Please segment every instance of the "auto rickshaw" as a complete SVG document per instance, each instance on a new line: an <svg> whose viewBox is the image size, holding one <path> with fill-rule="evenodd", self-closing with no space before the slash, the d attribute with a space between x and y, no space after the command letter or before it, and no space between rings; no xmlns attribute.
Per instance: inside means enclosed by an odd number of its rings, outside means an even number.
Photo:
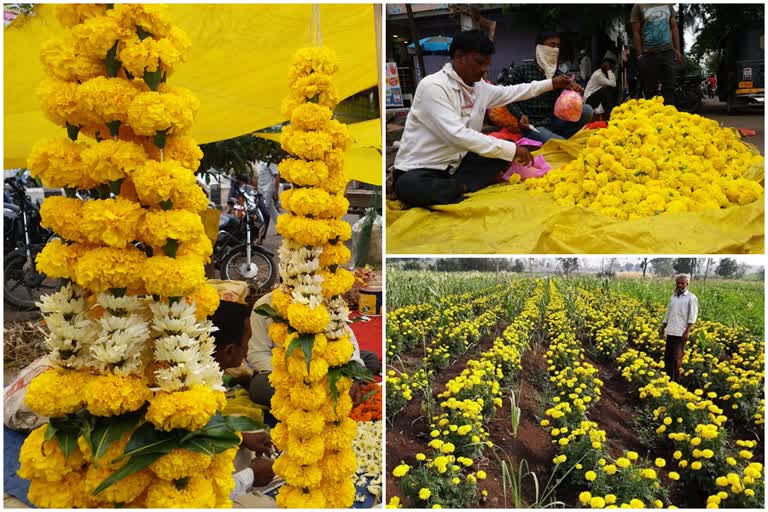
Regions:
<svg viewBox="0 0 768 512"><path fill-rule="evenodd" d="M727 103L728 114L739 108L764 108L764 35L762 23L758 25L750 25L730 32L721 42L720 55L717 78L719 100Z"/></svg>

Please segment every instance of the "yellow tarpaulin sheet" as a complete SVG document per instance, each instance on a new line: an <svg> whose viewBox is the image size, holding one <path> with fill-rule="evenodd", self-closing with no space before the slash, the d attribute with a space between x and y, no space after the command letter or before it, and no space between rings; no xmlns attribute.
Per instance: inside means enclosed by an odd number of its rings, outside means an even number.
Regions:
<svg viewBox="0 0 768 512"><path fill-rule="evenodd" d="M280 101L286 96L288 68L297 49L311 44L312 4L172 4L167 7L172 20L188 33L193 43L191 56L169 79L169 83L191 89L200 99L201 107L191 134L200 143L222 140L269 127L285 120L280 111ZM26 157L34 143L41 138L61 136L64 132L46 119L39 108L35 91L44 74L38 56L39 46L48 38L61 36L65 30L58 22L52 5L39 5L31 16L20 17L4 29L4 133L4 163L6 169L25 166ZM321 44L334 49L339 58L339 70L334 80L340 98L344 98L377 85L376 45L373 6L369 4L320 4Z"/></svg>
<svg viewBox="0 0 768 512"><path fill-rule="evenodd" d="M749 205L719 210L666 214L629 221L622 221L606 217L590 209L558 205L548 194L527 192L525 185L493 185L475 193L461 203L434 207L433 213L423 208L399 209L400 202L389 201L387 205L387 254L394 254L704 254L727 253L762 253L764 245L764 202L760 200ZM543 154L553 168L558 168L574 158L585 144L588 133L581 132L568 141L550 141L536 154ZM763 168L751 168L748 174L752 179L763 181Z"/></svg>
<svg viewBox="0 0 768 512"><path fill-rule="evenodd" d="M381 119L374 119L367 121L349 124L348 128L353 140L352 147L346 152L345 169L347 176L351 179L378 186L382 186L381 155ZM280 133L255 133L254 135L263 138L278 141L280 140Z"/></svg>

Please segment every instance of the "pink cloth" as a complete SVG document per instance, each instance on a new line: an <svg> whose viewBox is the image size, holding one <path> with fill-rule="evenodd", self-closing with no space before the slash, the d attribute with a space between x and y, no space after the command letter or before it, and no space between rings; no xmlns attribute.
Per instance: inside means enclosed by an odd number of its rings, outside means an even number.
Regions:
<svg viewBox="0 0 768 512"><path fill-rule="evenodd" d="M551 170L551 166L546 161L542 155L538 155L534 157L533 166L526 166L513 162L503 176L503 179L508 181L513 174L518 174L523 179L534 177L541 177Z"/></svg>

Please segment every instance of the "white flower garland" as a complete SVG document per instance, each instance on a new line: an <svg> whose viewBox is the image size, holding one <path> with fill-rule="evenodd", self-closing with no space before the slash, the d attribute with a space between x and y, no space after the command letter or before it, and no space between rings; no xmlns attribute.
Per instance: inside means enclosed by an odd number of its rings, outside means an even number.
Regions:
<svg viewBox="0 0 768 512"><path fill-rule="evenodd" d="M374 421L358 422L358 431L353 446L358 462L356 474L356 487L366 486L368 492L380 499L382 492L382 424L381 420ZM365 501L365 496L358 493L355 500L361 502Z"/></svg>
<svg viewBox="0 0 768 512"><path fill-rule="evenodd" d="M183 299L171 305L155 302L149 305L152 314L151 328L155 337L154 360L163 364L154 372L156 384L162 389L168 391L179 391L197 385L203 385L217 389L223 389L223 375L213 356L215 348L214 339L211 335L216 329L210 321L198 321L195 317L195 306Z"/></svg>
<svg viewBox="0 0 768 512"><path fill-rule="evenodd" d="M326 302L326 305L330 314L330 322L325 334L327 339L331 340L335 340L347 335L347 331L348 327L347 322L349 315L349 310L345 300L342 296L335 296Z"/></svg>
<svg viewBox="0 0 768 512"><path fill-rule="evenodd" d="M50 358L52 362L64 368L79 370L85 368L92 363L91 346L97 338L98 330L94 324L86 315L87 306L82 289L73 284L68 284L55 293L45 296L36 304L42 313L49 332L46 337L46 343L50 351Z"/></svg>

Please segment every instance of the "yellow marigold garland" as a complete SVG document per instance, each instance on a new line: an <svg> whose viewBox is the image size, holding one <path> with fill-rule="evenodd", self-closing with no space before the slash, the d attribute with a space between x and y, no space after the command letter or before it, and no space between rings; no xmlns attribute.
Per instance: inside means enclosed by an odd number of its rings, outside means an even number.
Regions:
<svg viewBox="0 0 768 512"><path fill-rule="evenodd" d="M347 309L340 296L352 286L355 277L341 267L351 256L342 243L351 237L351 228L342 218L350 205L343 194L348 181L343 172L344 152L351 141L346 126L333 119L332 112L338 102L331 78L337 67L334 52L324 48L305 48L297 52L289 74L290 90L281 107L290 121L281 135L282 147L293 156L280 163L281 176L296 186L280 197L288 212L278 217L276 229L285 239L280 252L281 287L273 292L272 305L284 322L272 322L269 333L274 342L270 380L275 389L271 413L281 422L273 429L272 439L283 452L274 464L274 471L287 481L277 495L277 506L291 508L351 507L355 495L352 477L357 466L352 445L357 427L345 421L352 407L349 393L351 381L344 377L337 382L338 398L334 401L329 383L328 372L349 362L353 347L345 333ZM295 340L314 338L309 362L302 350L295 350Z"/></svg>
<svg viewBox="0 0 768 512"><path fill-rule="evenodd" d="M65 189L66 197L48 197L41 206L42 226L53 229L61 239L54 239L37 256L38 269L50 276L71 281L58 292L42 298L40 306L50 332L47 338L53 364L62 365L33 379L25 399L34 412L63 421L83 408L98 425L148 407L143 419L95 458L84 430L67 458L59 446L59 431L51 440L44 439L47 424L31 434L22 449L20 476L31 479L29 498L36 506L61 508L107 506L152 507L158 508L231 506L233 448L213 456L175 449L143 469L105 487L105 481L127 461L122 456L134 430L144 421L161 431L201 429L225 404L220 371L212 357L211 325L204 320L218 308L219 294L205 282L203 266L212 253L211 241L205 236L198 213L208 207L208 199L193 175L204 155L193 139L185 134L193 124L200 102L189 90L167 84L166 79L187 57L192 46L188 36L167 18L164 6L124 4L68 4L55 7L60 22L69 29L63 37L43 43L39 53L46 76L36 90L44 115L66 130L67 137L42 141L29 154L28 168L48 187ZM181 385L168 375L177 341L196 353L195 379ZM102 199L85 201L75 198L75 190L96 190ZM182 335L173 329L184 324ZM49 481L62 484L52 490Z"/></svg>

